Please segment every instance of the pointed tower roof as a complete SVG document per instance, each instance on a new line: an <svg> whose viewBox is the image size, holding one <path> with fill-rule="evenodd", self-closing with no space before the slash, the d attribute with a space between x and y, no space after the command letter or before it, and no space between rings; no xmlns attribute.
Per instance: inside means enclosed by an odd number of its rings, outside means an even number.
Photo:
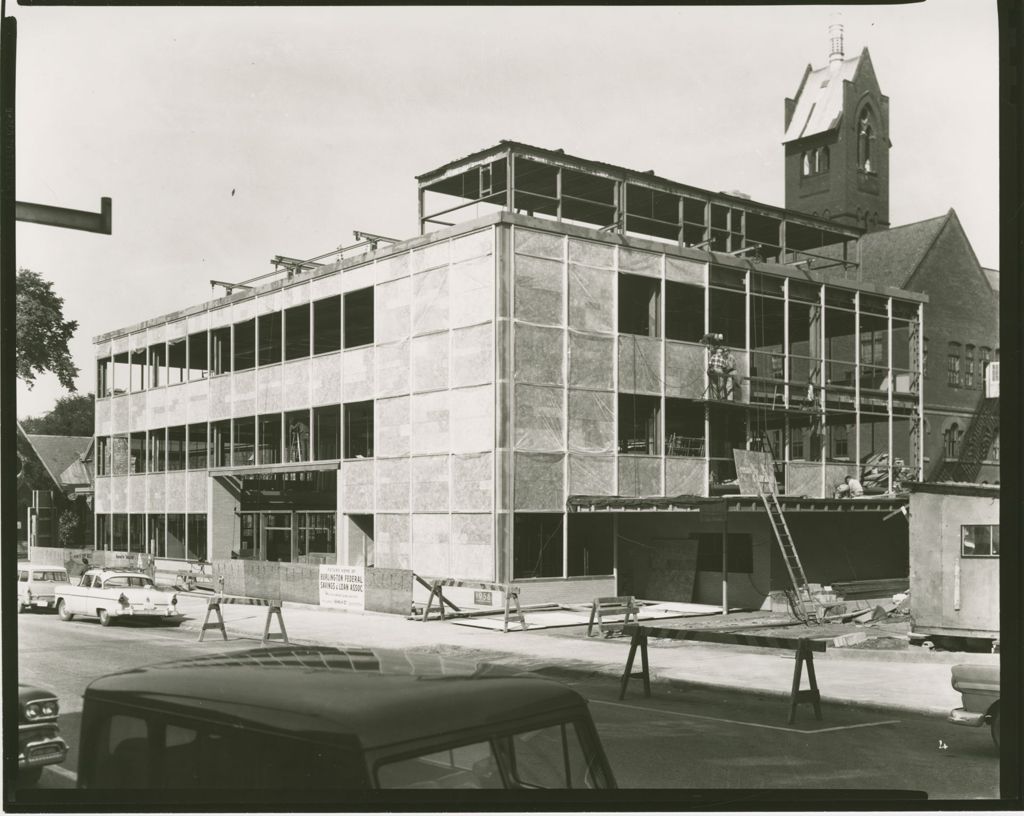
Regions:
<svg viewBox="0 0 1024 816"><path fill-rule="evenodd" d="M870 59L865 47L857 56L847 59L834 59L823 68L815 69L808 67L796 95L794 109L783 139L783 143L830 131L839 126L842 117L844 100L843 81L853 81L864 59Z"/></svg>

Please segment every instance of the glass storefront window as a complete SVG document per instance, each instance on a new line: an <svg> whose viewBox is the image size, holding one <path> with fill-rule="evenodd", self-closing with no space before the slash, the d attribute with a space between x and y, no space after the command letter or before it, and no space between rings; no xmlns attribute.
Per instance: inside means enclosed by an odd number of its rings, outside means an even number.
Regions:
<svg viewBox="0 0 1024 816"><path fill-rule="evenodd" d="M300 559L315 556L333 555L336 551L335 531L336 527L335 513L298 513L298 531L299 535L298 552ZM318 561L327 559L317 558ZM328 559L333 562L334 558Z"/></svg>

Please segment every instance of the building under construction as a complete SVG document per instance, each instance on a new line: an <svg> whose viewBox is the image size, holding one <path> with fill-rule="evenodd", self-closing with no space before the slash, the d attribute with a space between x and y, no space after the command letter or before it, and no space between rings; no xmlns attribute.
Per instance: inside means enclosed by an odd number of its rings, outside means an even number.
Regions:
<svg viewBox="0 0 1024 816"><path fill-rule="evenodd" d="M607 594L720 604L758 608L792 583L775 532L797 544L807 580L822 582L907 576L907 533L898 486L924 477L924 331L929 298L861 275L861 238L886 225L889 212L861 221L780 208L552 150L506 141L418 176L420 235L400 242L368 235L354 248L309 261L276 257L276 275L232 286L217 299L96 337L96 539L100 547L155 555L158 565L202 556L217 563L245 561L251 595L271 573L284 598L314 602L320 563L410 570L418 576L518 583L523 601L587 601ZM846 475L860 478L865 497L834 499ZM761 494L776 489L786 524L774 521ZM866 177L878 189L878 158ZM828 171L828 150L811 162ZM802 164L809 150L786 148ZM712 359L728 359L724 378Z"/></svg>

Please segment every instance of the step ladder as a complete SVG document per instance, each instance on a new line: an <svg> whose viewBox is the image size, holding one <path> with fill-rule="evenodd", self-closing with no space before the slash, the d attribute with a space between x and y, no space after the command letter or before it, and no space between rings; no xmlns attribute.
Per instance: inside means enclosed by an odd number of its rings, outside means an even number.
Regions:
<svg viewBox="0 0 1024 816"><path fill-rule="evenodd" d="M774 492L761 489L759 494L768 514L774 535L782 553L793 590L795 598L791 605L796 616L805 623L817 623L819 606L810 591L804 570L776 494Z"/></svg>

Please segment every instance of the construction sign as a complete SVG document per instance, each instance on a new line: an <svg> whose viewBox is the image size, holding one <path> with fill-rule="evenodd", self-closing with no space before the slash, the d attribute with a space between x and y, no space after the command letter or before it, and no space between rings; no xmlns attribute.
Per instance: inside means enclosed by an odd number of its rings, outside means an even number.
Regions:
<svg viewBox="0 0 1024 816"><path fill-rule="evenodd" d="M319 602L322 607L362 612L365 607L365 567L359 566L320 565L319 570Z"/></svg>

